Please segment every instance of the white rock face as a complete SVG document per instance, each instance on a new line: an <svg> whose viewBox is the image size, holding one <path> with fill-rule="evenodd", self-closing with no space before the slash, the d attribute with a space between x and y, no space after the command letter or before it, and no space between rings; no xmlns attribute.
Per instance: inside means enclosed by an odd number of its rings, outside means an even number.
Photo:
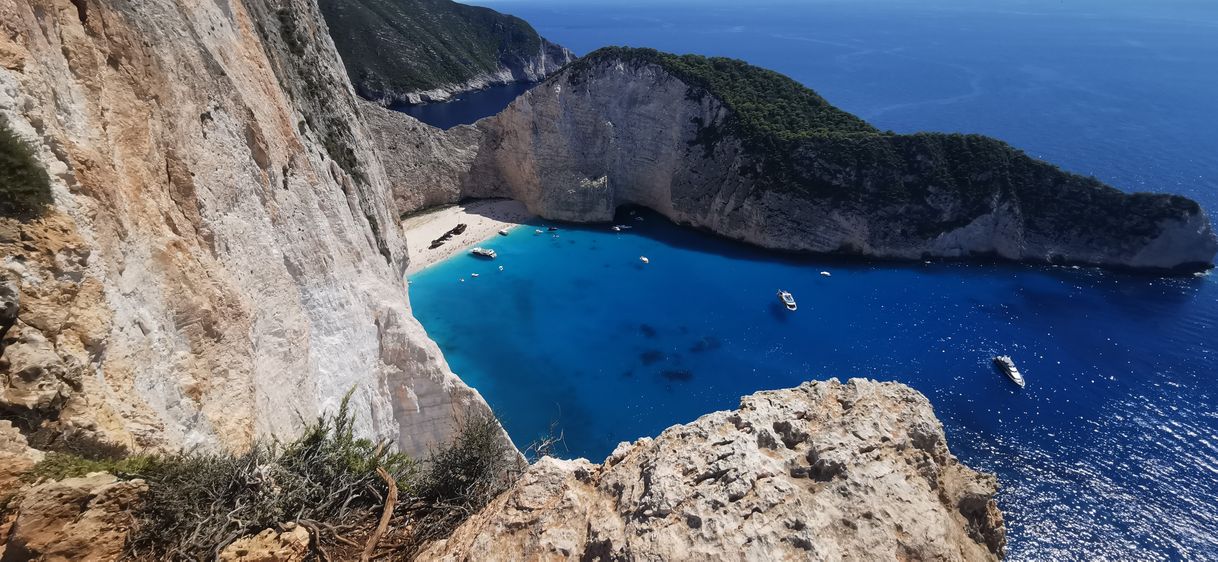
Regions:
<svg viewBox="0 0 1218 562"><path fill-rule="evenodd" d="M352 390L361 432L393 440L405 451L418 452L446 437L463 411L486 408L480 397L451 373L436 347L411 315L403 275L407 258L389 185L334 49L313 2L250 0L142 0L136 1L0 0L0 112L39 150L54 183L56 207L40 220L3 226L19 232L3 239L6 269L21 280L22 312L12 337L49 343L49 354L75 357L85 369L83 386L63 408L65 420L110 440L137 447L215 445L242 448L259 436L289 436Z"/></svg>
<svg viewBox="0 0 1218 562"><path fill-rule="evenodd" d="M711 93L690 87L657 65L609 59L583 69L567 68L517 99L502 114L477 122L484 135L471 171L464 176L462 193L472 197L514 197L543 217L573 221L609 221L618 206L632 204L647 206L678 222L708 229L721 235L772 249L860 254L886 258L989 257L1038 262L1072 262L1122 267L1197 268L1213 263L1218 244L1206 215L1198 210L1169 212L1152 225L1136 225L1135 210L1168 205L1164 196L1122 196L1107 188L1063 181L1061 173L1038 164L1025 166L1013 181L1029 184L1013 189L994 179L1001 171L971 172L968 188L935 187L936 178L919 176L932 156L916 153L892 167L853 163L845 167L819 157L816 141L801 144L792 157L801 173L849 196L837 201L794 189L765 188L756 179L760 164L730 133L709 147L699 136L728 123L730 112ZM980 214L958 191L967 189L994 190ZM917 185L926 195L892 196L892 191L906 191L904 184ZM1026 193L1049 199L1028 203Z"/></svg>
<svg viewBox="0 0 1218 562"><path fill-rule="evenodd" d="M904 385L854 379L845 384L834 381L807 383L795 389L762 392L743 398L738 410L711 413L689 424L670 427L657 438L622 444L602 465L546 458L534 464L515 486L461 526L449 539L433 545L419 559L457 560L993 560L1003 556L1006 530L993 498L996 480L960 464L947 449L942 428L925 397Z"/></svg>

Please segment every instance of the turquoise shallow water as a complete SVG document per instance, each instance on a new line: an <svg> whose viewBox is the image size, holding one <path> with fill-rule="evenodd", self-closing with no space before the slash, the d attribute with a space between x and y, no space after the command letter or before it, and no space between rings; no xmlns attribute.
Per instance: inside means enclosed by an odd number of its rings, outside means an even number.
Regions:
<svg viewBox="0 0 1218 562"><path fill-rule="evenodd" d="M1214 313L1197 301L1213 297L1213 282L1199 278L1163 279L1097 271L1000 265L873 263L769 254L672 225L646 212L633 230L614 234L605 226L562 226L556 237L525 227L486 242L500 254L493 263L462 255L413 276L411 293L416 315L443 349L453 369L487 398L521 446L556 428L565 438L559 453L601 460L618 442L652 434L715 409L734 408L740 395L831 377L861 376L905 382L928 395L947 429L953 450L972 465L999 473L1015 553L1077 552L1081 544L1113 556L1136 547L1171 555L1211 551L1218 522L1212 499L1218 492L1218 446L1212 375ZM991 367L990 357L1001 352L1013 354L1030 381L1021 392ZM800 303L797 313L783 309L774 294L779 287L792 291Z"/></svg>
<svg viewBox="0 0 1218 562"><path fill-rule="evenodd" d="M769 254L674 227L652 214L628 233L563 225L558 239L526 229L489 242L502 256L491 264L461 256L412 277L415 312L461 376L484 393L518 443L527 443L557 422L570 455L601 459L614 445L737 403L740 395L817 378L863 376L908 383L931 398L955 453L972 466L999 474L1011 559L1218 559L1218 405L1214 363L1218 356L1218 286L1213 277L1160 279L1123 273L995 264L872 263ZM651 46L671 51L736 56L792 75L842 107L895 131L940 130L989 133L1072 171L1093 175L1124 189L1180 192L1195 198L1215 216L1218 195L1218 5L1211 2L1166 2L1012 0L989 4L960 1L910 2L609 3L523 0L492 4L531 21L544 35L582 53L604 44ZM1019 392L990 367L988 358L999 351L1013 353L1030 382ZM793 291L801 307L794 315L779 308L774 293L779 287Z"/></svg>

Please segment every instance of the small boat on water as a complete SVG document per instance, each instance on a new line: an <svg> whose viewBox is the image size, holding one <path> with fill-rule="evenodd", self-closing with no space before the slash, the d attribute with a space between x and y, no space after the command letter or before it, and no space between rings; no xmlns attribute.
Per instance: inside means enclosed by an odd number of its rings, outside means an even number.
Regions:
<svg viewBox="0 0 1218 562"><path fill-rule="evenodd" d="M793 311L797 310L797 305L795 300L790 292L784 290L780 290L776 293L779 299L788 310Z"/></svg>
<svg viewBox="0 0 1218 562"><path fill-rule="evenodd" d="M535 234L541 234L543 231L539 229L535 229Z"/></svg>
<svg viewBox="0 0 1218 562"><path fill-rule="evenodd" d="M831 273L827 271L821 271L820 274L821 276L830 277L831 275Z"/></svg>
<svg viewBox="0 0 1218 562"><path fill-rule="evenodd" d="M497 256L496 252L492 249L483 248L479 247L476 247L471 250L471 254L475 256L490 259L495 259Z"/></svg>
<svg viewBox="0 0 1218 562"><path fill-rule="evenodd" d="M471 273L471 277L474 278L478 278L479 276L479 274L477 273Z"/></svg>
<svg viewBox="0 0 1218 562"><path fill-rule="evenodd" d="M1013 360L1010 356L1002 355L992 358L995 364L1006 376L1022 388L1025 386L1025 379L1015 365Z"/></svg>
<svg viewBox="0 0 1218 562"><path fill-rule="evenodd" d="M639 261L645 264L648 264L650 259L645 256L640 256L639 259Z"/></svg>
<svg viewBox="0 0 1218 562"><path fill-rule="evenodd" d="M557 231L560 229L557 227L552 226L547 228L547 230L553 232L553 231Z"/></svg>
<svg viewBox="0 0 1218 562"><path fill-rule="evenodd" d="M615 232L619 232L623 230L622 229L621 226L618 226L616 225L611 227L611 230Z"/></svg>
<svg viewBox="0 0 1218 562"><path fill-rule="evenodd" d="M502 229L498 231L498 234L502 236L508 236L510 232L506 229Z"/></svg>

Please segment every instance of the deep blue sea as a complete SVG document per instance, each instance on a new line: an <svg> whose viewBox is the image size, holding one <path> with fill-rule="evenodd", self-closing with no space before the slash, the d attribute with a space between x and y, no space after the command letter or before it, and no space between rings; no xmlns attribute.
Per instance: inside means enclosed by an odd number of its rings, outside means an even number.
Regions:
<svg viewBox="0 0 1218 562"><path fill-rule="evenodd" d="M614 446L716 409L733 408L744 394L820 378L861 376L905 382L928 395L946 429L951 449L968 464L999 475L1012 560L1115 559L1129 560L1218 559L1218 283L1213 276L1164 279L1098 270L986 264L884 263L775 255L673 226L652 213L635 222L624 210L620 221L637 227L619 234L599 226L561 225L556 237L524 227L488 242L501 256L488 264L463 255L412 276L411 299L417 315L460 376L483 393L522 447L554 425L563 434L566 454L600 461ZM525 18L547 37L582 53L609 43L742 58L785 73L813 87L828 100L887 129L978 132L998 136L1036 156L1129 190L1171 191L1194 197L1215 216L1218 194L1218 2L1087 1L704 3L553 2L522 0L487 4ZM1012 353L1030 381L1022 392L991 368L990 356ZM801 305L794 314L780 308L773 293L781 287L793 292Z"/></svg>
<svg viewBox="0 0 1218 562"><path fill-rule="evenodd" d="M515 83L462 94L454 100L444 103L411 104L401 103L389 105L389 108L410 115L423 122L442 129L448 129L456 125L472 123L480 119L497 114L522 93L534 85L527 83Z"/></svg>

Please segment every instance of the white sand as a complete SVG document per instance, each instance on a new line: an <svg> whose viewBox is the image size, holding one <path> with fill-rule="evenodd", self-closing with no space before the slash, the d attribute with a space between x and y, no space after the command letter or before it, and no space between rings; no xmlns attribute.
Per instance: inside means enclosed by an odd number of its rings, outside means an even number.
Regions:
<svg viewBox="0 0 1218 562"><path fill-rule="evenodd" d="M499 237L498 230L510 229L534 218L524 205L516 201L504 199L474 201L429 211L403 219L401 224L408 242L410 262L407 273L413 273L475 246L492 237ZM467 224L466 232L454 236L437 249L429 249L430 243L461 223ZM493 247L493 242L485 245Z"/></svg>

